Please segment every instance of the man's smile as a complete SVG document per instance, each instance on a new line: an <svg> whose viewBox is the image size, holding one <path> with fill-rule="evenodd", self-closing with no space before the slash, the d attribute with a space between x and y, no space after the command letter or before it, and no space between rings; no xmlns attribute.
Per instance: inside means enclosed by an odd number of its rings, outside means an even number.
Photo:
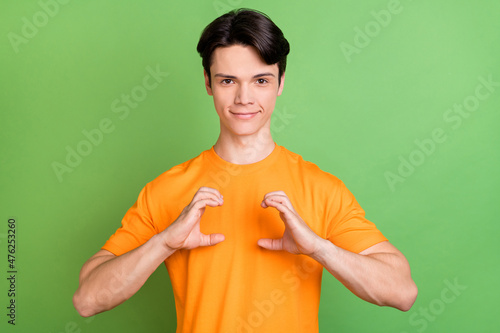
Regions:
<svg viewBox="0 0 500 333"><path fill-rule="evenodd" d="M237 118L240 119L244 119L246 120L251 119L256 116L259 112L233 112L231 111L229 112Z"/></svg>

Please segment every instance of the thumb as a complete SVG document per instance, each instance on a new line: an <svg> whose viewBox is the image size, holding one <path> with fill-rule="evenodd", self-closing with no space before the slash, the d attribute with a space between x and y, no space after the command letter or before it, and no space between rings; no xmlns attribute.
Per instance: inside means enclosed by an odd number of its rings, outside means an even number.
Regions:
<svg viewBox="0 0 500 333"><path fill-rule="evenodd" d="M283 239L282 238L278 239L274 239L264 238L263 239L259 239L257 243L260 247L270 250L275 250L275 251L284 249L283 248L282 243L283 243Z"/></svg>
<svg viewBox="0 0 500 333"><path fill-rule="evenodd" d="M208 235L204 234L201 234L200 246L212 246L217 244L225 240L225 236L222 234L215 233L213 234Z"/></svg>

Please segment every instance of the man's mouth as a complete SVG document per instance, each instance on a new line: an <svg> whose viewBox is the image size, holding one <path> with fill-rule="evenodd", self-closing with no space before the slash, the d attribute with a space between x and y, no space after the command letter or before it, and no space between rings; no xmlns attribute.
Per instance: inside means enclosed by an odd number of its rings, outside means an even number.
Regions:
<svg viewBox="0 0 500 333"><path fill-rule="evenodd" d="M259 112L245 112L247 113L239 112L229 112L237 118L240 119L246 119L244 120L250 119L256 116Z"/></svg>

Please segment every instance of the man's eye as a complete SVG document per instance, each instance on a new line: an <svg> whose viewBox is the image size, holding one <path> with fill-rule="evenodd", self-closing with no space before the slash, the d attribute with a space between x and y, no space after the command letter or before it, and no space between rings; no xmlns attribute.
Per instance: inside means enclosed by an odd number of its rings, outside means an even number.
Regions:
<svg viewBox="0 0 500 333"><path fill-rule="evenodd" d="M266 79L263 79L261 78L256 81L260 84L264 84L268 82Z"/></svg>
<svg viewBox="0 0 500 333"><path fill-rule="evenodd" d="M223 79L221 82L221 83L226 84L230 84L234 81L231 79Z"/></svg>

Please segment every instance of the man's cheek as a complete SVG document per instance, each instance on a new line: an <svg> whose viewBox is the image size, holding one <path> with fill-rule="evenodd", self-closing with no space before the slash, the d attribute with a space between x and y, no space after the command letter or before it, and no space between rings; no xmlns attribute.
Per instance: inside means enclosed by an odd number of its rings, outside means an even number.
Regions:
<svg viewBox="0 0 500 333"><path fill-rule="evenodd" d="M231 102L230 104L230 98L227 96L226 96L219 94L215 95L214 93L214 101L216 108L222 110L226 108L232 104Z"/></svg>

